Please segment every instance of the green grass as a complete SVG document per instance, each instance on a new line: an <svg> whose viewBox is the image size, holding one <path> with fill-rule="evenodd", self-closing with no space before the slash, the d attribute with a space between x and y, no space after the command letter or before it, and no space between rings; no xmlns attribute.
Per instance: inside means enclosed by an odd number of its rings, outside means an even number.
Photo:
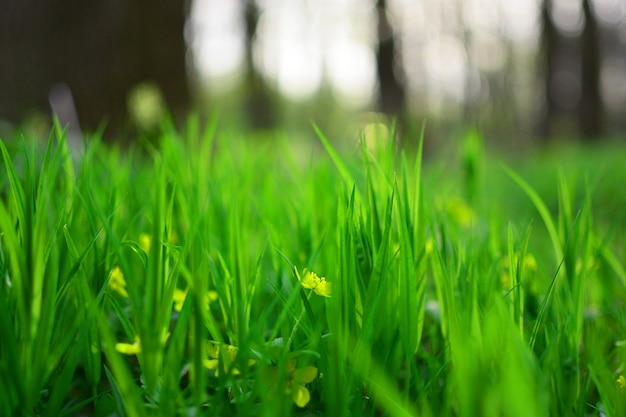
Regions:
<svg viewBox="0 0 626 417"><path fill-rule="evenodd" d="M0 390L0 415L193 416L621 416L626 415L626 389L620 382L626 374L626 230L623 162L625 149L617 145L603 153L558 154L509 164L486 152L476 131L464 137L455 160L423 156L423 139L418 137L416 149L395 149L395 128L370 130L368 139L346 145L330 139L315 125L316 143L290 142L288 138L245 138L212 120L204 127L192 116L181 133L165 123L157 147L146 142L124 149L100 143L96 135L88 138L84 155L73 159L62 129L56 126L43 151L36 141L1 142L0 193Z"/></svg>

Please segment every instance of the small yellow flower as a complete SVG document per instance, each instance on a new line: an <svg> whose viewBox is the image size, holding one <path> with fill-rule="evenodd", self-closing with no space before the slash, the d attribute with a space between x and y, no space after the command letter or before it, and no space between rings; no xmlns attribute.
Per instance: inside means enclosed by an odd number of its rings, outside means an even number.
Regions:
<svg viewBox="0 0 626 417"><path fill-rule="evenodd" d="M181 311L185 301L188 293L188 289L183 290L176 288L173 295L174 310L178 312ZM204 300L206 304L210 304L218 299L218 295L216 291L210 290L205 294Z"/></svg>
<svg viewBox="0 0 626 417"><path fill-rule="evenodd" d="M622 390L625 388L626 388L626 377L625 379L624 375L620 375L617 379L616 381L619 388Z"/></svg>
<svg viewBox="0 0 626 417"><path fill-rule="evenodd" d="M152 238L149 234L143 233L142 232L139 236L139 245L142 250L147 254L149 253L152 245Z"/></svg>
<svg viewBox="0 0 626 417"><path fill-rule="evenodd" d="M537 270L537 263L535 258L532 254L526 253L523 260L522 267L525 270L529 271L533 271ZM502 258L501 265L507 269L511 268L510 267L509 262L509 256L504 256L506 257ZM518 261L518 254L515 254L514 259L515 263L519 262Z"/></svg>
<svg viewBox="0 0 626 417"><path fill-rule="evenodd" d="M210 290L205 294L205 302L206 304L210 304L210 303L218 300L218 294L216 291Z"/></svg>
<svg viewBox="0 0 626 417"><path fill-rule="evenodd" d="M288 391L291 391L292 399L297 406L301 408L305 407L310 402L310 391L303 385L313 381L317 376L318 371L316 367L310 366L302 368L296 368L295 361L291 361L288 365L287 369L290 376Z"/></svg>
<svg viewBox="0 0 626 417"><path fill-rule="evenodd" d="M207 344L207 350L209 359L204 360L204 366L211 370L215 370L215 375L219 376L219 371L218 367L221 359L224 370L233 375L240 375L240 371L236 368L230 370L230 366L235 362L237 356L238 350L235 346L229 345L221 345L210 340ZM253 365L256 362L252 359L247 362L249 366Z"/></svg>
<svg viewBox="0 0 626 417"><path fill-rule="evenodd" d="M188 291L189 290L183 290L176 288L174 291L173 297L174 309L175 311L179 312L181 311L185 301Z"/></svg>
<svg viewBox="0 0 626 417"><path fill-rule="evenodd" d="M472 208L461 198L457 196L452 196L447 202L445 206L446 211L456 222L458 224L464 228L469 228L475 221L476 215Z"/></svg>
<svg viewBox="0 0 626 417"><path fill-rule="evenodd" d="M304 385L313 381L317 378L318 370L315 366L308 366L301 368L297 368L295 359L291 359L286 365L284 382L279 379L279 372L277 368L266 369L266 375L270 383L268 386L268 394L272 399L278 392L282 392L285 396L290 396L295 405L303 409L310 401L311 397L310 390ZM279 385L282 381L283 386Z"/></svg>
<svg viewBox="0 0 626 417"><path fill-rule="evenodd" d="M537 269L537 263L535 257L531 254L525 254L523 262L523 267L525 270L532 271L536 271Z"/></svg>
<svg viewBox="0 0 626 417"><path fill-rule="evenodd" d="M434 250L434 240L431 238L430 238L426 241L425 246L425 254L427 257L431 256Z"/></svg>
<svg viewBox="0 0 626 417"><path fill-rule="evenodd" d="M116 343L115 348L120 353L127 355L135 355L141 352L141 345L139 337L135 335L135 340L133 344L125 343Z"/></svg>
<svg viewBox="0 0 626 417"><path fill-rule="evenodd" d="M309 271L306 268L304 271L304 277L301 278L296 268L296 275L302 286L307 289L311 289L317 294L321 296L327 297L331 297L332 289L332 284L326 281L324 277L319 277L315 272Z"/></svg>
<svg viewBox="0 0 626 417"><path fill-rule="evenodd" d="M511 285L509 271L510 269L509 258L510 257L506 256L501 260L500 264L504 269L500 276L503 287L507 288ZM537 271L537 263L535 258L532 254L526 253L524 257L522 264L522 269L525 271ZM515 254L514 261L516 264L518 261L518 254Z"/></svg>
<svg viewBox="0 0 626 417"><path fill-rule="evenodd" d="M123 274L120 268L116 266L110 273L108 287L119 294L124 297L128 297L128 294L126 290L126 282Z"/></svg>

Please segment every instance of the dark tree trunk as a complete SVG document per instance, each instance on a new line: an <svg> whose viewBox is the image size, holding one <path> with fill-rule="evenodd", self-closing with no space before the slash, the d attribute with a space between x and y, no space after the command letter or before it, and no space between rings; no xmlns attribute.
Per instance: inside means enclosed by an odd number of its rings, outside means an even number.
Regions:
<svg viewBox="0 0 626 417"><path fill-rule="evenodd" d="M581 133L586 140L591 140L600 136L603 132L603 108L600 87L600 74L601 56L597 23L591 9L590 0L583 0L583 7L585 19L585 26L581 38L581 97L579 109L579 125Z"/></svg>
<svg viewBox="0 0 626 417"><path fill-rule="evenodd" d="M547 139L551 136L553 126L557 113L558 107L551 90L551 85L554 75L555 69L556 53L558 46L558 34L551 19L550 14L551 0L544 0L542 5L541 14L542 29L541 38L541 50L542 58L540 61L542 64L541 74L543 78L545 96L544 109L543 113L540 119L540 135Z"/></svg>
<svg viewBox="0 0 626 417"><path fill-rule="evenodd" d="M377 70L379 86L379 110L385 113L398 115L404 111L405 103L405 93L403 85L398 78L397 74L400 71L396 55L396 42L393 28L387 17L387 5L385 0L378 0L377 4L378 26Z"/></svg>
<svg viewBox="0 0 626 417"><path fill-rule="evenodd" d="M276 108L273 104L270 90L262 77L256 70L253 58L253 50L260 12L255 0L243 0L245 4L245 49L246 53L245 58L245 77L244 81L245 93L245 109L249 126L251 129L266 129L274 127L277 123L276 116Z"/></svg>
<svg viewBox="0 0 626 417"><path fill-rule="evenodd" d="M167 104L175 115L183 112L189 103L185 60L186 48L183 35L186 12L185 2L181 0L139 0L118 2L105 0L87 2L76 0L50 0L43 2L31 0L5 2L0 11L0 117L19 122L26 112L33 110L49 112L48 95L57 83L67 84L73 94L82 127L93 130L106 120L108 137L115 134L126 122L126 101L129 91L137 84L146 81L155 82L161 89Z"/></svg>

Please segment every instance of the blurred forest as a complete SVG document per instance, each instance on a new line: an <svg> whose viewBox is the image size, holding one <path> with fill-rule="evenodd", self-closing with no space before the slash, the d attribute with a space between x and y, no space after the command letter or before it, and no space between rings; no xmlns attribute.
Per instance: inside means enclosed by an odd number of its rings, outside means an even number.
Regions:
<svg viewBox="0 0 626 417"><path fill-rule="evenodd" d="M219 110L222 119L245 128L269 130L276 127L310 129L310 119L332 131L341 133L348 120L356 121L385 114L397 116L404 130L410 131L428 120L429 130L444 133L469 126L479 126L488 135L503 141L538 141L549 138L572 138L590 141L626 135L626 3L622 0L237 0L93 0L89 2L74 0L0 0L0 135L15 126L43 123L53 112L72 129L94 130L104 127L106 136L123 138L154 129L165 108L180 122L191 109L205 114Z"/></svg>

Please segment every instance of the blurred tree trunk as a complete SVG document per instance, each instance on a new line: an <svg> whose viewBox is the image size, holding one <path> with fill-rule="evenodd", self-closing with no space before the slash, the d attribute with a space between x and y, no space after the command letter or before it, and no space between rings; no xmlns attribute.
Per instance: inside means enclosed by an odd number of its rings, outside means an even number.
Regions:
<svg viewBox="0 0 626 417"><path fill-rule="evenodd" d="M598 24L591 9L590 0L582 0L585 25L581 34L577 36L563 36L558 33L550 14L551 0L544 0L542 7L542 38L543 74L546 97L544 112L541 122L541 132L547 139L555 133L556 125L562 134L564 129L573 129L572 133L577 133L586 140L599 137L603 132L603 123L604 113L600 87L600 75L601 55ZM563 83L563 76L568 74L574 76L578 85L568 85Z"/></svg>
<svg viewBox="0 0 626 417"><path fill-rule="evenodd" d="M378 29L377 70L379 86L379 110L385 113L392 114L400 114L404 111L405 105L405 93L403 84L398 78L397 73L400 67L397 62L396 53L396 42L393 28L387 16L387 4L386 0L377 0Z"/></svg>
<svg viewBox="0 0 626 417"><path fill-rule="evenodd" d="M579 108L579 126L581 133L585 139L590 140L597 138L603 133L603 108L600 87L600 75L601 55L597 22L591 10L590 0L583 0L583 6L585 21L585 26L581 38L581 96Z"/></svg>
<svg viewBox="0 0 626 417"><path fill-rule="evenodd" d="M255 0L244 0L245 28L245 77L244 82L245 94L244 105L250 129L266 129L274 127L277 123L275 106L273 104L270 91L262 76L256 70L253 57L253 51L255 39L260 13L259 8Z"/></svg>
<svg viewBox="0 0 626 417"><path fill-rule="evenodd" d="M556 56L558 40L558 34L550 16L551 0L544 0L542 4L541 13L542 30L541 35L541 54L543 59L540 60L542 67L541 73L543 77L545 96L544 111L540 120L540 134L545 138L551 138L553 125L557 114L558 107L551 90L551 84L554 76Z"/></svg>
<svg viewBox="0 0 626 417"><path fill-rule="evenodd" d="M97 128L104 119L107 123L107 134L112 137L126 122L126 98L131 89L139 83L147 81L156 83L160 88L167 104L175 115L183 113L189 103L185 59L186 49L183 34L187 8L183 0L137 0L125 2L64 0L49 0L45 2L23 0L4 2L0 10L0 117L17 122L30 110L49 112L48 94L57 83L67 84L73 94L82 127L92 130Z"/></svg>

